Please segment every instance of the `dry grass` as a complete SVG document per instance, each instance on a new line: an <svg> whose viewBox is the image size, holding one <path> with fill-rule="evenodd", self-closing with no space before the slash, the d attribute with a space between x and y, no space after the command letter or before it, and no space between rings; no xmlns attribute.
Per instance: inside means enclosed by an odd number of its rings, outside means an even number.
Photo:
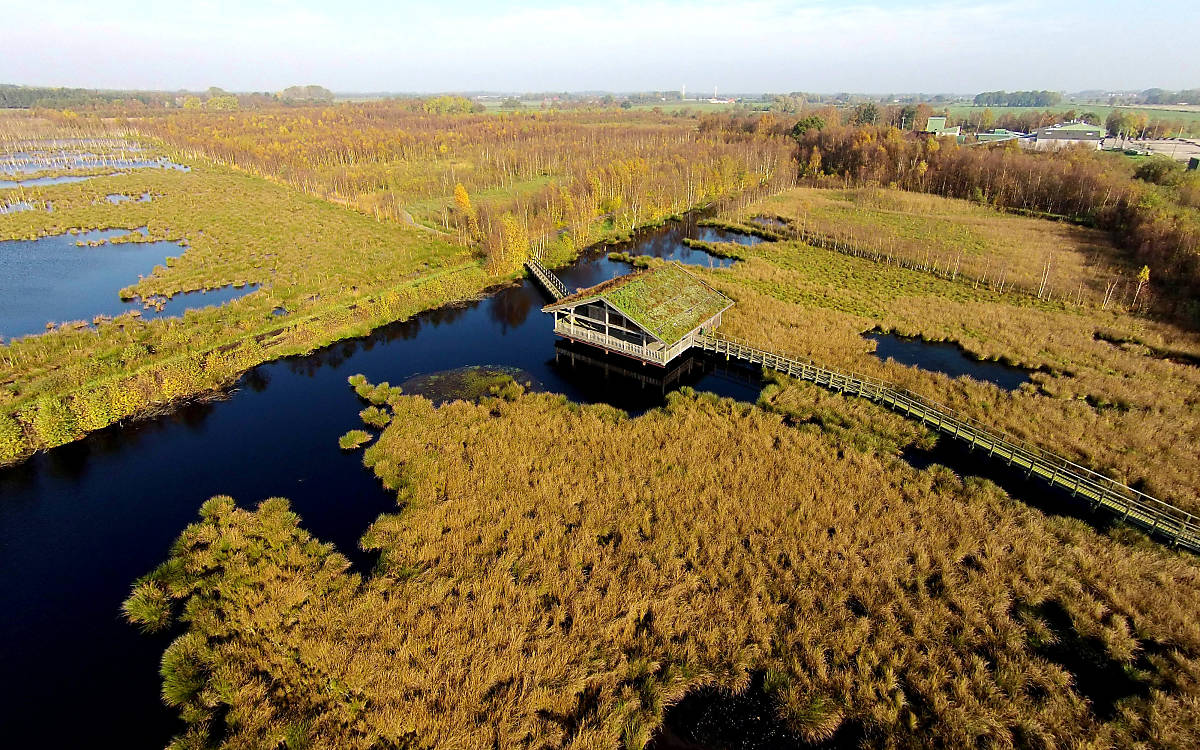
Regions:
<svg viewBox="0 0 1200 750"><path fill-rule="evenodd" d="M1137 268L1129 268L1107 233L1070 224L1012 215L967 201L876 187L872 188L830 189L806 188L789 191L760 202L743 213L746 218L759 214L787 218L792 231L811 233L828 241L886 255L985 285L1013 287L1024 294L1042 292L1043 298L1102 303L1112 282L1125 280L1111 296L1129 301Z"/></svg>
<svg viewBox="0 0 1200 750"><path fill-rule="evenodd" d="M790 241L741 248L746 260L730 269L699 271L737 303L724 317L722 332L768 349L808 357L827 365L885 378L1019 437L1055 451L1193 512L1200 511L1200 383L1200 338L1172 326L1129 314L1008 295ZM1034 384L1012 394L986 384L879 361L870 353L876 345L859 334L875 327L931 340L956 342L973 355L1044 370L1033 375ZM933 197L898 194L925 202L958 203ZM1042 221L1048 229L1062 226Z"/></svg>
<svg viewBox="0 0 1200 750"><path fill-rule="evenodd" d="M164 657L164 696L190 723L185 748L220 740L226 746L382 747L642 747L669 704L702 683L742 688L753 670L765 670L772 699L793 729L815 740L846 726L862 728L873 747L1192 747L1200 740L1195 711L1200 670L1200 565L1154 545L1118 545L1078 522L1044 517L980 480L963 481L941 467L919 472L884 454L855 450L840 437L788 427L780 415L709 396L674 395L668 407L631 420L607 407L577 407L551 395L518 395L435 408L416 396L392 400L397 415L365 459L400 498L400 512L375 522L363 542L382 553L378 570L364 581L346 572L345 560L311 540L280 500L251 513L217 498L177 542L169 562L137 587L126 608L133 621L160 628L170 599L188 626ZM851 412L844 419L849 431L904 432L902 421ZM793 411L830 404L791 394Z"/></svg>

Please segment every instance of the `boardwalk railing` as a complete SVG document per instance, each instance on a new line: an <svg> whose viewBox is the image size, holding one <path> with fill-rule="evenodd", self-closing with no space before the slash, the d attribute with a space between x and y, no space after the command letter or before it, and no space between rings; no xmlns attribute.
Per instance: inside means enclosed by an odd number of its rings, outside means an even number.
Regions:
<svg viewBox="0 0 1200 750"><path fill-rule="evenodd" d="M554 274L541 263L539 259L531 257L526 262L526 266L537 281L557 300L567 297L569 293L564 283Z"/></svg>
<svg viewBox="0 0 1200 750"><path fill-rule="evenodd" d="M1048 451L996 431L973 419L887 382L859 375L839 372L804 360L786 357L740 343L717 334L701 334L694 338L694 345L704 350L767 368L835 390L875 401L941 432L1025 472L1027 477L1034 476L1089 502L1094 508L1102 507L1130 523L1196 552L1200 552L1200 519L1196 516Z"/></svg>

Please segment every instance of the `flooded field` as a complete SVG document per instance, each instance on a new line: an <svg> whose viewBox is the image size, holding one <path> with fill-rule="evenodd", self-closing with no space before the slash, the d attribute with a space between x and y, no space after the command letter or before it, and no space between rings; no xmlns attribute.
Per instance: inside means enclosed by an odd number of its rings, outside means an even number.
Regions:
<svg viewBox="0 0 1200 750"><path fill-rule="evenodd" d="M180 243L168 241L144 242L110 242L133 232L145 235L145 229L116 228L28 240L0 241L0 337L11 338L45 332L48 323L92 320L97 316L115 316L136 310L145 317L159 317L182 314L187 308L221 304L254 291L250 286L237 289L230 286L208 292L179 293L169 300L153 300L154 305L148 308L139 300L122 300L117 293L172 255L181 253Z"/></svg>
<svg viewBox="0 0 1200 750"><path fill-rule="evenodd" d="M34 205L27 201L17 201L0 205L0 215L7 214L11 214L24 211L34 210Z"/></svg>
<svg viewBox="0 0 1200 750"><path fill-rule="evenodd" d="M149 202L153 199L151 193L144 192L137 196L133 196L122 194L107 194L105 197L107 201L115 205L130 201L141 202Z"/></svg>

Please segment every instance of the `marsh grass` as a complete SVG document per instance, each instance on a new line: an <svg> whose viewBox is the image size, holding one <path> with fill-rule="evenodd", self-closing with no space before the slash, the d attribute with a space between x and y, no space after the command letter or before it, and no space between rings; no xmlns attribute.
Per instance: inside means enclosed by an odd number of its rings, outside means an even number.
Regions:
<svg viewBox="0 0 1200 750"><path fill-rule="evenodd" d="M988 481L961 479L940 466L919 472L870 444L855 448L860 431L888 443L910 440L913 426L863 405L843 413L840 426L791 426L782 414L689 391L672 395L666 407L632 419L608 407L580 406L515 387L506 397L434 406L424 398L405 396L393 402L397 417L365 454L365 462L398 496L398 511L373 523L362 543L381 554L377 570L366 580L348 572L344 558L310 538L280 499L243 511L227 498L213 499L175 545L169 561L135 587L133 602L152 586L167 592L186 629L164 674L164 698L181 710L196 741L258 747L300 725L308 747L640 747L660 726L665 709L700 687L742 692L760 672L770 707L801 737L815 742L856 726L869 747L1189 747L1200 738L1195 712L1200 651L1200 566L1187 554L1115 544L1078 521L1048 517L1012 500ZM838 397L782 382L768 400L794 413L836 411ZM1121 671L1129 679L1104 697L1093 693L1093 675ZM156 627L158 607L131 606L133 621ZM1082 643L1099 673L1065 653Z"/></svg>
<svg viewBox="0 0 1200 750"><path fill-rule="evenodd" d="M367 431L360 429L355 429L349 431L341 436L338 441L339 447L343 450L354 450L360 448L371 440L373 436Z"/></svg>
<svg viewBox="0 0 1200 750"><path fill-rule="evenodd" d="M723 318L722 332L766 349L812 359L826 365L889 380L1022 439L1051 450L1186 509L1200 511L1200 462L1193 460L1200 448L1200 369L1190 363L1200 354L1200 338L1175 326L1116 310L1017 296L788 240L739 248L745 259L728 269L696 270L737 303ZM956 379L876 359L862 333L872 330L956 343L973 357L1033 369L1032 382L1012 393L966 378ZM772 200L774 214L786 216L793 197L785 193ZM924 195L900 194L899 201L956 202ZM801 200L814 191L800 190Z"/></svg>
<svg viewBox="0 0 1200 750"><path fill-rule="evenodd" d="M1105 232L1069 224L1022 217L966 201L875 187L841 189L802 188L777 195L749 208L742 216L743 224L753 227L753 216L767 214L787 228L756 228L767 235L802 237L810 243L853 254L868 255L996 290L1010 289L1044 299L1056 299L1099 306L1108 298L1110 303L1129 302L1137 269L1130 265Z"/></svg>

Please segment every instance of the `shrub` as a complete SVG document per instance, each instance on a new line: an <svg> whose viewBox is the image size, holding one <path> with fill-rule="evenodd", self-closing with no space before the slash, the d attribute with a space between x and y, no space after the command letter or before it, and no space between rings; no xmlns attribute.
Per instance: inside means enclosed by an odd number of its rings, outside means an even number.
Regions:
<svg viewBox="0 0 1200 750"><path fill-rule="evenodd" d="M48 448L64 444L74 439L79 431L74 415L57 397L42 397L36 401L33 407L31 423L41 444Z"/></svg>

